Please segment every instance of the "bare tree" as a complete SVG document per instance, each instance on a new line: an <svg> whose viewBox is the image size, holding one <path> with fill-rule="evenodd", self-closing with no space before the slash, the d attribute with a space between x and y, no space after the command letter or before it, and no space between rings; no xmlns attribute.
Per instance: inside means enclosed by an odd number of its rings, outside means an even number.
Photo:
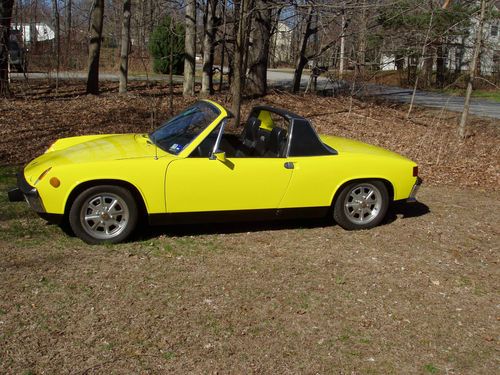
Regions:
<svg viewBox="0 0 500 375"><path fill-rule="evenodd" d="M204 30L203 53L203 62L202 81L201 94L205 95L213 93L213 72L215 33L216 29L214 21L217 4L218 0L207 0L205 15Z"/></svg>
<svg viewBox="0 0 500 375"><path fill-rule="evenodd" d="M247 18L250 0L239 0L235 2L235 32L236 38L234 47L233 68L233 79L231 84L232 104L232 111L235 117L234 123L237 127L240 122L240 112L242 95L243 81L243 76L245 73L243 69L244 57L245 33L247 29Z"/></svg>
<svg viewBox="0 0 500 375"><path fill-rule="evenodd" d="M473 57L470 64L469 69L468 76L466 93L463 112L462 113L459 125L459 138L465 138L466 134L466 127L467 121L470 105L470 100L473 88L473 84L476 74L476 68L478 64L478 61L481 48L483 28L487 4L487 0L481 0L481 9L479 18L479 22L477 26L475 40Z"/></svg>
<svg viewBox="0 0 500 375"><path fill-rule="evenodd" d="M267 89L267 70L269 55L270 42L272 25L271 8L267 2L262 0L257 0L255 10L255 26L252 33L251 47L250 49L251 53L250 56L251 60L249 68L247 83L247 88L250 95L262 96L266 95Z"/></svg>
<svg viewBox="0 0 500 375"><path fill-rule="evenodd" d="M67 63L69 61L67 61L70 55L70 52L72 40L72 0L67 0L66 9L66 54L65 58Z"/></svg>
<svg viewBox="0 0 500 375"><path fill-rule="evenodd" d="M343 3L343 5L341 17L341 25L340 46L339 67L339 78L343 78L345 62L345 34L347 22L346 19L345 10L344 5L345 7L345 3Z"/></svg>
<svg viewBox="0 0 500 375"><path fill-rule="evenodd" d="M303 70L306 65L308 61L308 57L306 55L307 47L309 38L315 33L317 32L317 28L312 26L312 22L314 10L314 5L311 3L309 3L307 9L307 13L305 17L305 27L302 36L300 44L300 48L299 53L297 58L296 67L294 72L293 85L293 92L295 93L300 90L300 86L302 74Z"/></svg>
<svg viewBox="0 0 500 375"><path fill-rule="evenodd" d="M429 38L430 33L432 28L434 17L434 12L432 12L430 17L429 19L429 23L427 31L422 47L422 51L421 56L425 56L428 44ZM415 98L419 80L419 75L417 74L414 84L414 85L409 107L406 118L409 119L413 108Z"/></svg>
<svg viewBox="0 0 500 375"><path fill-rule="evenodd" d="M123 93L127 92L128 66L130 43L130 30L131 8L131 0L124 0L123 5L123 18L122 22L121 45L120 61L119 84L119 92Z"/></svg>
<svg viewBox="0 0 500 375"><path fill-rule="evenodd" d="M8 49L10 34L10 28L13 6L14 0L0 0L0 96L4 97L12 95L9 86L9 54Z"/></svg>
<svg viewBox="0 0 500 375"><path fill-rule="evenodd" d="M186 0L185 17L186 28L185 43L185 51L184 72L183 95L186 96L193 96L195 93L194 87L195 71L196 38L196 0Z"/></svg>
<svg viewBox="0 0 500 375"><path fill-rule="evenodd" d="M169 113L172 117L174 114L173 100L174 94L173 71L173 66L174 62L173 58L174 54L174 40L175 36L174 23L172 18L169 23L169 61Z"/></svg>
<svg viewBox="0 0 500 375"><path fill-rule="evenodd" d="M58 0L52 0L52 11L53 23L55 34L54 42L55 46L56 62L56 94L58 91L59 81L60 59L60 18L58 4Z"/></svg>
<svg viewBox="0 0 500 375"><path fill-rule="evenodd" d="M99 95L99 69L100 51L101 47L103 26L104 6L104 0L94 0L91 10L90 19L90 40L89 44L88 67L87 87L86 90L88 94Z"/></svg>
<svg viewBox="0 0 500 375"><path fill-rule="evenodd" d="M222 28L221 49L221 56L220 77L219 88L217 90L222 91L223 86L224 82L224 74L225 52L226 45L227 25L227 0L224 0L222 6L223 4L222 13L222 22L223 30Z"/></svg>
<svg viewBox="0 0 500 375"><path fill-rule="evenodd" d="M362 8L361 9L359 20L359 32L358 36L357 65L361 76L363 79L365 72L366 55L367 37L367 15L368 13L367 8L367 4L366 0L358 0L358 2Z"/></svg>

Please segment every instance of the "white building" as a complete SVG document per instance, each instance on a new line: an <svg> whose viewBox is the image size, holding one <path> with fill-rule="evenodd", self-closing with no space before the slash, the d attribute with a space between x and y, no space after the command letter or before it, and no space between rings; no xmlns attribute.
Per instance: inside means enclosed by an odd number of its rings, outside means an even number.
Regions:
<svg viewBox="0 0 500 375"><path fill-rule="evenodd" d="M273 35L272 34L271 53L270 59L272 65L283 63L290 63L292 56L291 49L292 35L292 31L289 26L282 22L278 22L276 29Z"/></svg>
<svg viewBox="0 0 500 375"><path fill-rule="evenodd" d="M479 65L482 74L487 75L500 72L500 19L494 19L485 21L483 28L482 42ZM446 64L447 68L453 71L467 71L473 56L476 34L479 23L479 15L471 19L471 25L467 37L457 37L452 46L448 48L448 54L446 57ZM500 10L500 2L497 1L495 7L496 11Z"/></svg>
<svg viewBox="0 0 500 375"><path fill-rule="evenodd" d="M446 68L453 72L459 72L468 71L473 55L476 36L476 31L479 24L479 13L471 19L471 25L466 36L460 36L450 41L445 49L446 55L444 56ZM485 22L483 26L482 44L481 49L479 66L482 75L490 75L500 72L500 19L492 19ZM380 61L380 70L396 70L395 56L390 54L382 54ZM500 1L496 1L494 7L496 11L500 11ZM404 57L404 67L408 67L408 57ZM419 60L419 68L423 68L423 59ZM434 62L434 71L437 65Z"/></svg>
<svg viewBox="0 0 500 375"><path fill-rule="evenodd" d="M35 41L47 41L55 39L55 33L49 25L42 22L30 24L31 23L17 23L11 25L12 29L16 30L21 31L24 43L29 43Z"/></svg>

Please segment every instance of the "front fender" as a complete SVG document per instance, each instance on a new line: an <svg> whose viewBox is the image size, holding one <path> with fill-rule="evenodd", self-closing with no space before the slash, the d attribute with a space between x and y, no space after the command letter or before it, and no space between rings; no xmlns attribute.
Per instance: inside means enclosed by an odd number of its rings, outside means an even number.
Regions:
<svg viewBox="0 0 500 375"><path fill-rule="evenodd" d="M44 205L46 212L56 214L64 214L67 203L73 192L78 191L81 187L94 186L98 184L108 184L113 181L117 181L121 185L132 185L141 196L148 213L164 213L166 205L165 198L165 173L171 158L145 159L140 159L111 161L104 163L98 163L80 164L76 169L74 165L66 165L52 168L46 176L36 186ZM53 176L60 180L60 184L57 188L50 184L50 180Z"/></svg>

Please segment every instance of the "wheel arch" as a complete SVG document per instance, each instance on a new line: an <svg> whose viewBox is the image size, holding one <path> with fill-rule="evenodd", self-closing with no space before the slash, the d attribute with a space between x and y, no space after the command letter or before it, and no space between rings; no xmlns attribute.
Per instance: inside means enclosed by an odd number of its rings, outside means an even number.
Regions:
<svg viewBox="0 0 500 375"><path fill-rule="evenodd" d="M110 185L119 186L129 190L132 195L137 202L137 206L139 210L139 215L147 215L148 212L145 201L142 195L137 187L131 183L123 180L111 179L101 179L97 180L92 180L83 182L76 186L70 193L66 202L64 212L66 218L73 203L80 193L89 188L102 185Z"/></svg>
<svg viewBox="0 0 500 375"><path fill-rule="evenodd" d="M384 183L384 184L387 189L389 197L389 203L393 202L394 196L394 187L390 181L386 179L378 177L373 177L375 178L359 178L345 181L337 188L332 198L331 202L330 207L333 207L336 201L336 200L344 188L346 186L351 183L356 182L381 181L380 182Z"/></svg>

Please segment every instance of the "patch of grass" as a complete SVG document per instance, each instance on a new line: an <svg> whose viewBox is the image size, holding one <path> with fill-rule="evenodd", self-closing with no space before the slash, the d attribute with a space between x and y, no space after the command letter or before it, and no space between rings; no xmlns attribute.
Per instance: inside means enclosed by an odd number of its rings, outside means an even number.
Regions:
<svg viewBox="0 0 500 375"><path fill-rule="evenodd" d="M54 291L57 287L56 283L48 279L44 276L40 279L40 282L44 288L45 288L49 291Z"/></svg>
<svg viewBox="0 0 500 375"><path fill-rule="evenodd" d="M350 338L351 337L347 334L343 334L339 336L338 339L339 341L343 342L347 342Z"/></svg>
<svg viewBox="0 0 500 375"><path fill-rule="evenodd" d="M458 280L457 282L460 287L467 287L472 285L472 281L466 276L461 276Z"/></svg>
<svg viewBox="0 0 500 375"><path fill-rule="evenodd" d="M310 295L306 293L302 293L300 299L300 308L304 310L308 310L310 306L311 301L311 297Z"/></svg>
<svg viewBox="0 0 500 375"><path fill-rule="evenodd" d="M434 365L430 363L424 366L424 370L428 373L432 374L436 374L439 373L439 369Z"/></svg>
<svg viewBox="0 0 500 375"><path fill-rule="evenodd" d="M175 353L170 351L166 351L168 352L163 353L163 358L168 361L174 359L175 357Z"/></svg>
<svg viewBox="0 0 500 375"><path fill-rule="evenodd" d="M472 93L472 97L475 98L479 98L491 100L496 102L500 102L500 91L496 90L474 90ZM456 96L465 96L466 92L465 89L454 88L450 88L443 91L441 90L437 90L438 92L442 92L449 95Z"/></svg>
<svg viewBox="0 0 500 375"><path fill-rule="evenodd" d="M473 92L472 96L478 98L482 98L491 100L500 103L500 91L496 90L497 91L490 91L476 90L478 91L473 91Z"/></svg>
<svg viewBox="0 0 500 375"><path fill-rule="evenodd" d="M344 285L345 283L345 278L342 276L337 276L335 280L335 283L338 285Z"/></svg>
<svg viewBox="0 0 500 375"><path fill-rule="evenodd" d="M2 187L5 185L14 185L16 181L16 174L18 170L18 168L9 166L0 166L0 187Z"/></svg>
<svg viewBox="0 0 500 375"><path fill-rule="evenodd" d="M115 346L115 344L107 342L104 342L102 346L103 350L109 351L113 349Z"/></svg>

